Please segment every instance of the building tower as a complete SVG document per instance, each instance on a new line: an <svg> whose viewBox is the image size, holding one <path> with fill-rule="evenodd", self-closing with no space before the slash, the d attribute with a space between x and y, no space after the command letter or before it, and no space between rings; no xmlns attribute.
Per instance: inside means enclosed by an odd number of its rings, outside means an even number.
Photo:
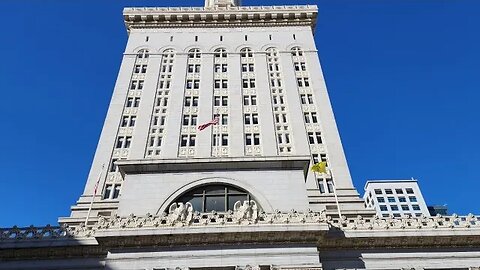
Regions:
<svg viewBox="0 0 480 270"><path fill-rule="evenodd" d="M58 220L69 225L82 224L86 219L95 223L98 218L132 214L139 215L165 213L172 204L179 202L191 202L195 211L203 212L232 210L236 201L252 198L263 211L315 210L336 216L338 204L343 215L373 214L373 210L367 210L353 185L328 96L313 37L317 14L317 6L277 6L241 7L239 0L205 0L205 8L125 8L124 17L129 37L106 118L83 194L72 208L71 216ZM308 167L322 160L328 164L328 173L312 173ZM201 130L197 127L218 118L218 123Z"/></svg>

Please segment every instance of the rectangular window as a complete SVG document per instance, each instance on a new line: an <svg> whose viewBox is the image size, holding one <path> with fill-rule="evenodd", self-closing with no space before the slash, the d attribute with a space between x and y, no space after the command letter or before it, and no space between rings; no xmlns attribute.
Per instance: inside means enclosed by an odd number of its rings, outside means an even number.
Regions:
<svg viewBox="0 0 480 270"><path fill-rule="evenodd" d="M228 135L226 134L222 134L221 139L223 147L224 146L228 146Z"/></svg>
<svg viewBox="0 0 480 270"><path fill-rule="evenodd" d="M398 197L399 202L406 202L406 198L404 197Z"/></svg>
<svg viewBox="0 0 480 270"><path fill-rule="evenodd" d="M388 211L388 209L386 205L381 205L379 206L381 211Z"/></svg>
<svg viewBox="0 0 480 270"><path fill-rule="evenodd" d="M197 79L188 79L186 82L186 89L199 89L200 81Z"/></svg>
<svg viewBox="0 0 480 270"><path fill-rule="evenodd" d="M410 203L411 202L417 202L417 198L414 196L409 196Z"/></svg>
<svg viewBox="0 0 480 270"><path fill-rule="evenodd" d="M131 144L131 140L132 140L131 136L127 136L126 135L125 140L124 148L129 148Z"/></svg>
<svg viewBox="0 0 480 270"><path fill-rule="evenodd" d="M128 124L129 116L123 116L122 119L121 123L121 127L126 127Z"/></svg>
<svg viewBox="0 0 480 270"><path fill-rule="evenodd" d="M197 107L198 105L198 97L193 97L192 100L192 105L193 107Z"/></svg>
<svg viewBox="0 0 480 270"><path fill-rule="evenodd" d="M134 98L128 98L127 100L126 107L132 107L133 105Z"/></svg>
<svg viewBox="0 0 480 270"><path fill-rule="evenodd" d="M181 135L181 144L179 144L183 147L187 146L188 142L188 135Z"/></svg>
<svg viewBox="0 0 480 270"><path fill-rule="evenodd" d="M250 134L246 134L245 139L245 144L248 145L260 145L260 135L257 133L252 133L254 134L248 133Z"/></svg>
<svg viewBox="0 0 480 270"><path fill-rule="evenodd" d="M196 135L181 135L181 139L180 146L184 147L187 146L195 146Z"/></svg>
<svg viewBox="0 0 480 270"><path fill-rule="evenodd" d="M312 144L322 144L321 132L309 132L307 133L308 135L309 143Z"/></svg>
<svg viewBox="0 0 480 270"><path fill-rule="evenodd" d="M414 192L412 188L406 188L406 193L409 194L414 194Z"/></svg>
<svg viewBox="0 0 480 270"><path fill-rule="evenodd" d="M395 189L396 194L403 194L403 190L401 188L399 189Z"/></svg>
<svg viewBox="0 0 480 270"><path fill-rule="evenodd" d="M380 189L375 189L374 192L375 190L375 194L382 194L382 190Z"/></svg>
<svg viewBox="0 0 480 270"><path fill-rule="evenodd" d="M405 211L409 211L410 210L408 205L401 205L402 210Z"/></svg>
<svg viewBox="0 0 480 270"><path fill-rule="evenodd" d="M300 63L301 69L302 71L306 71L306 64L303 62Z"/></svg>
<svg viewBox="0 0 480 270"><path fill-rule="evenodd" d="M412 205L412 209L416 211L420 210L420 206L418 205Z"/></svg>
<svg viewBox="0 0 480 270"><path fill-rule="evenodd" d="M392 211L398 211L399 209L397 205L392 205L390 206Z"/></svg>
<svg viewBox="0 0 480 270"><path fill-rule="evenodd" d="M131 116L130 118L129 127L134 127L136 122L136 116Z"/></svg>
<svg viewBox="0 0 480 270"><path fill-rule="evenodd" d="M334 193L334 189L333 182L332 180L328 180L326 181L327 185L327 189L329 193Z"/></svg>
<svg viewBox="0 0 480 270"><path fill-rule="evenodd" d="M118 149L123 147L125 139L123 136L121 136L117 138L117 140L115 148L117 148Z"/></svg>
<svg viewBox="0 0 480 270"><path fill-rule="evenodd" d="M120 185L114 185L113 194L112 199L117 199L119 197L120 191Z"/></svg>
<svg viewBox="0 0 480 270"><path fill-rule="evenodd" d="M385 193L388 194L393 194L392 190L390 189L385 189Z"/></svg>
<svg viewBox="0 0 480 270"><path fill-rule="evenodd" d="M325 193L325 189L324 185L323 180L319 180L319 189L321 194L324 194Z"/></svg>
<svg viewBox="0 0 480 270"><path fill-rule="evenodd" d="M254 124L258 124L258 115L257 113L254 113L250 114L245 114L244 121L245 119L245 124L247 125Z"/></svg>
<svg viewBox="0 0 480 270"><path fill-rule="evenodd" d="M140 99L140 97L136 97L134 100L133 108L134 107L139 107Z"/></svg>
<svg viewBox="0 0 480 270"><path fill-rule="evenodd" d="M103 199L110 199L110 198L112 191L112 186L111 184L107 184L105 187L105 191L104 194Z"/></svg>
<svg viewBox="0 0 480 270"><path fill-rule="evenodd" d="M137 88L138 82L139 81L133 80L132 80L130 85L130 89L133 90L135 90Z"/></svg>
<svg viewBox="0 0 480 270"><path fill-rule="evenodd" d="M115 162L119 159L114 159L116 158L112 159L110 165L109 172L116 172L117 170L117 165L116 167Z"/></svg>
<svg viewBox="0 0 480 270"><path fill-rule="evenodd" d="M388 197L388 202L396 202L395 197Z"/></svg>
<svg viewBox="0 0 480 270"><path fill-rule="evenodd" d="M192 105L191 104L192 98L190 97L185 97L184 104L184 106L188 107Z"/></svg>
<svg viewBox="0 0 480 270"><path fill-rule="evenodd" d="M377 201L380 203L384 203L385 201L384 197L377 197Z"/></svg>

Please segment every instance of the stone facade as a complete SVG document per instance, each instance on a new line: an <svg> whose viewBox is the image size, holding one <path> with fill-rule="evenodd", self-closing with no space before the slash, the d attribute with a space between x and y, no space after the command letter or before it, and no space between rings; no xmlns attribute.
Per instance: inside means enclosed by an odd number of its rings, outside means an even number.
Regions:
<svg viewBox="0 0 480 270"><path fill-rule="evenodd" d="M61 227L0 228L0 269L78 269L219 270L422 269L477 269L480 265L480 220L475 215L395 218L375 216L371 209L366 209L353 185L334 118L312 34L317 18L317 6L276 6L242 7L236 0L207 0L204 8L125 8L124 17L129 37L112 98L84 192L72 210L71 216L58 219ZM328 170L318 173L310 170L313 163L326 162Z"/></svg>

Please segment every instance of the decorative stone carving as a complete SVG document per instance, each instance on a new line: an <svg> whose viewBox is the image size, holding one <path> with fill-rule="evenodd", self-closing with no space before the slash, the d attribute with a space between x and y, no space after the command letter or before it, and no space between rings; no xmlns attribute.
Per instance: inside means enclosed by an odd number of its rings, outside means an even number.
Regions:
<svg viewBox="0 0 480 270"><path fill-rule="evenodd" d="M182 225L180 226L188 225L191 223L193 216L193 207L191 203L187 202L188 203L173 203L169 208L169 214L167 217L167 223L170 225Z"/></svg>
<svg viewBox="0 0 480 270"><path fill-rule="evenodd" d="M260 266L256 265L252 266L253 265L246 265L245 267L237 266L236 265L235 270L260 270Z"/></svg>
<svg viewBox="0 0 480 270"><path fill-rule="evenodd" d="M241 201L237 201L234 205L234 210L233 217L236 222L239 223L245 224L256 223L258 219L258 207L255 201L251 200L250 201L246 200L243 203L243 205Z"/></svg>
<svg viewBox="0 0 480 270"><path fill-rule="evenodd" d="M7 242L27 241L47 239L85 238L94 237L97 231L149 228L170 228L174 226L190 226L194 227L209 226L234 226L256 224L260 226L267 226L273 224L327 224L332 228L344 231L383 231L388 230L413 231L454 230L480 232L480 218L473 215L463 216L454 215L450 216L421 217L393 218L368 217L358 216L354 218L348 218L344 216L337 218L327 217L324 212L316 212L309 210L305 212L290 211L286 212L275 211L271 213L259 212L257 204L253 201L246 201L235 203L235 211L229 211L225 213L219 213L215 212L207 213L194 212L191 204L176 203L171 205L169 214L138 216L133 215L122 217L116 215L110 218L100 217L94 226L86 226L82 223L76 226L69 227L65 226L25 227L0 228L0 243Z"/></svg>

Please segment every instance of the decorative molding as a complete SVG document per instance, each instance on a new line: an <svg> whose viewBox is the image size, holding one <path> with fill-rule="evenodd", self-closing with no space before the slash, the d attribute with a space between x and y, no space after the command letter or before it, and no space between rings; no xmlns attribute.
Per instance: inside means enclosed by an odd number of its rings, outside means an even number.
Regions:
<svg viewBox="0 0 480 270"><path fill-rule="evenodd" d="M125 8L123 12L125 24L129 32L133 29L153 28L216 27L259 27L282 26L310 26L313 30L315 26L318 9L316 5L299 5L295 6L238 6L210 8L194 7L185 7L177 8L167 7L163 8L157 7L129 8Z"/></svg>
<svg viewBox="0 0 480 270"><path fill-rule="evenodd" d="M100 255L112 248L146 246L159 246L234 245L240 243L254 244L271 243L302 243L317 246L319 250L364 249L389 248L387 249L480 247L480 218L473 215L461 216L456 215L414 218L389 218L385 219L376 217L333 218L322 212L309 211L302 213L298 211L265 213L255 209L255 202L238 203L235 211L203 213L195 212L187 205L172 205L171 214L137 216L133 215L125 217L115 216L111 218L100 217L94 225L86 227L83 223L77 226L14 227L0 229L0 257L15 258L37 258L57 256L81 256L85 254Z"/></svg>

